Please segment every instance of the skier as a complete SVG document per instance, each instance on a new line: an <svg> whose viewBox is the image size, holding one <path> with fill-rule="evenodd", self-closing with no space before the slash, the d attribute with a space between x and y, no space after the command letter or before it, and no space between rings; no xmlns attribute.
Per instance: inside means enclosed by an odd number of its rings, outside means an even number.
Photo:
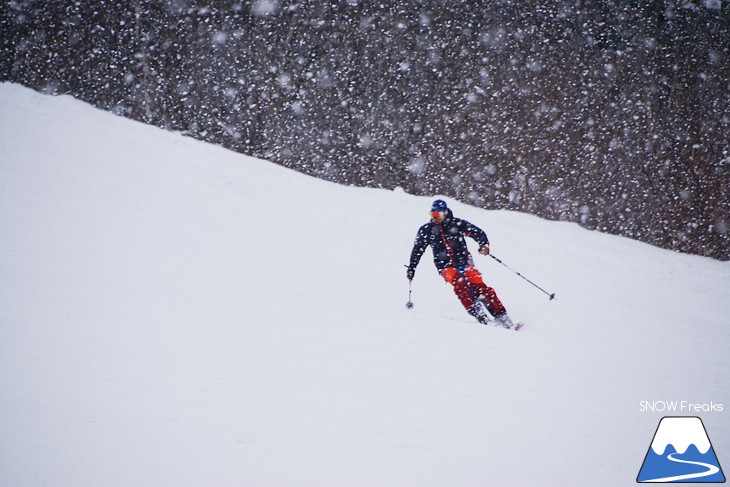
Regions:
<svg viewBox="0 0 730 487"><path fill-rule="evenodd" d="M433 202L430 213L431 221L420 227L417 233L407 269L407 279L412 280L415 274L415 270L428 245L432 247L435 266L442 277L453 286L456 295L468 312L480 322L486 324L489 320L478 301L482 301L498 323L507 328L511 328L513 324L494 289L485 284L481 274L474 265L464 237L467 236L475 240L479 245L479 254L489 255L489 241L485 232L471 223L453 216L445 201L438 199Z"/></svg>

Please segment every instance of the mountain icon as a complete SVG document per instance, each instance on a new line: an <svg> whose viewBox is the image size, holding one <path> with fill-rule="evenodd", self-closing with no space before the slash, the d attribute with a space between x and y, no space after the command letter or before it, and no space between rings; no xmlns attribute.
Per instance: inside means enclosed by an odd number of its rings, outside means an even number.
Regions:
<svg viewBox="0 0 730 487"><path fill-rule="evenodd" d="M637 478L637 482L642 483L647 482L658 483L683 482L722 483L726 480L706 431L704 425L699 417L664 417L660 421Z"/></svg>

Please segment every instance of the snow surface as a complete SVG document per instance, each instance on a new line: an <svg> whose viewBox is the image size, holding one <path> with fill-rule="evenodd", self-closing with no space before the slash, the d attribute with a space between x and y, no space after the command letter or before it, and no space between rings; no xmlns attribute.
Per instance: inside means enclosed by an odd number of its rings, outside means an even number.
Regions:
<svg viewBox="0 0 730 487"><path fill-rule="evenodd" d="M426 221L431 199L393 191L343 187L92 108L67 96L51 97L8 83L0 85L0 486L486 486L632 485L663 412L640 412L640 401L681 400L722 403L726 410L700 413L721 463L730 463L729 372L730 263L658 249L642 243L520 213L482 210L447 199L457 215L486 229L495 255L557 296L553 301L491 259L476 255L477 264L516 320L528 323L520 333L474 323L424 255L413 284L414 310L404 308L409 293L404 269L417 228Z"/></svg>

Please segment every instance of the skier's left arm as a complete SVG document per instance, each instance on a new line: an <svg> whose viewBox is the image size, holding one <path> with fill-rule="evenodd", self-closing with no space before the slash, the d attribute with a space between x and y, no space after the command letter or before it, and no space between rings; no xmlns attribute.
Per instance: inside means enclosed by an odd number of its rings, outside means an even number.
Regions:
<svg viewBox="0 0 730 487"><path fill-rule="evenodd" d="M471 237L473 239L479 244L479 253L483 255L489 255L490 250L488 237L484 231L475 225L465 220L461 220L462 226L462 230L465 236Z"/></svg>

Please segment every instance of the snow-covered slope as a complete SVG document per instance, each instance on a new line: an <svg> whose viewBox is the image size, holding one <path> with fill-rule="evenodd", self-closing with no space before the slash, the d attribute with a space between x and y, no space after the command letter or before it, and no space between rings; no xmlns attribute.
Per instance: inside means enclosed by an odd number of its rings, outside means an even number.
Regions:
<svg viewBox="0 0 730 487"><path fill-rule="evenodd" d="M482 326L471 320L425 255L413 284L414 310L404 308L409 293L404 268L417 227L426 221L431 199L388 191L339 186L94 109L69 97L48 97L13 84L0 84L0 485L7 486L430 486L613 486L633 483L662 412L641 412L640 401L682 400L724 404L725 411L683 413L702 416L721 463L730 463L729 372L730 264L654 248L640 243L518 213L479 210L448 199L456 214L486 229L496 256L558 296L554 302L490 258L477 256L477 264L517 320L528 323L520 333Z"/></svg>

